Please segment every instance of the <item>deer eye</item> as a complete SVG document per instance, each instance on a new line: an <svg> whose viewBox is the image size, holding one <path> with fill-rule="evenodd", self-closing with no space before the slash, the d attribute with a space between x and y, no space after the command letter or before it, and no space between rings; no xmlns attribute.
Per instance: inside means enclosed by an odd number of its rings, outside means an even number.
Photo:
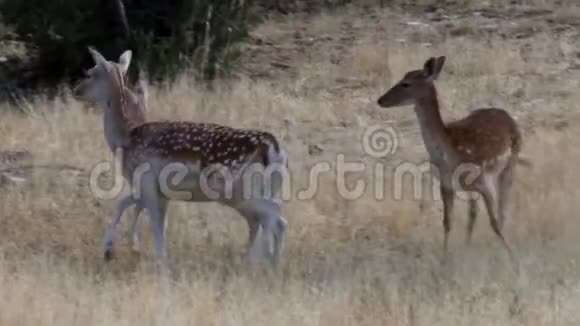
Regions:
<svg viewBox="0 0 580 326"><path fill-rule="evenodd" d="M403 82L399 85L404 88L409 88L411 86L410 83L406 82Z"/></svg>

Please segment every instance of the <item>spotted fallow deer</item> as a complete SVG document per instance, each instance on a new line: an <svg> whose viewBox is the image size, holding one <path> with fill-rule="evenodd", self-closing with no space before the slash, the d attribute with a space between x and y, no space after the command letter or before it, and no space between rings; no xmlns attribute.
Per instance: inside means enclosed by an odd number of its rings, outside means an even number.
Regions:
<svg viewBox="0 0 580 326"><path fill-rule="evenodd" d="M378 105L383 108L389 108L408 105L413 105L418 119L424 143L437 176L440 180L440 190L443 202L444 252L447 257L449 235L452 225L451 221L455 195L457 191L475 192L481 194L487 210L492 228L512 259L514 258L510 247L502 234L502 227L505 220L508 193L511 187L516 163L531 164L519 156L522 145L522 136L515 121L505 110L497 108L482 108L473 111L465 118L445 124L441 117L436 89L434 83L441 71L446 57L437 58L433 57L427 60L422 69L407 72L402 79L378 99ZM470 243L477 214L477 204L475 196L471 196L468 203L469 208L466 243Z"/></svg>
<svg viewBox="0 0 580 326"><path fill-rule="evenodd" d="M112 151L121 155L123 177L128 181L133 193L120 199L113 212L113 221L105 234L105 258L110 259L113 247L113 235L125 209L134 203L148 210L151 229L154 237L156 253L165 267L172 271L165 244L165 215L168 202L175 200L195 202L217 202L237 210L246 220L249 226L248 256L253 261L259 255L266 255L274 267L282 256L287 222L282 216L279 202L275 196L280 192L288 164L286 151L272 134L263 131L238 129L215 124L178 121L171 122L161 121L135 124L129 116L127 105L127 90L124 84L124 77L129 67L131 56L128 51L122 54L118 63L106 60L97 50L88 47L96 65L87 71L87 76L76 85L73 92L78 98L95 103L104 109L104 130L106 142ZM255 171L269 174L257 175L263 182L256 182ZM271 237L275 241L271 252Z"/></svg>
<svg viewBox="0 0 580 326"><path fill-rule="evenodd" d="M141 78L135 90L131 90L126 84L126 77L124 83L127 105L127 117L133 127L146 123L147 99L148 94L146 86L143 80ZM130 238L132 251L139 252L138 223L138 218L144 208L137 202L127 202L119 214L123 215L124 211L132 204L136 204L130 224ZM130 62L132 57L132 51L128 50L123 53L119 60L123 62Z"/></svg>

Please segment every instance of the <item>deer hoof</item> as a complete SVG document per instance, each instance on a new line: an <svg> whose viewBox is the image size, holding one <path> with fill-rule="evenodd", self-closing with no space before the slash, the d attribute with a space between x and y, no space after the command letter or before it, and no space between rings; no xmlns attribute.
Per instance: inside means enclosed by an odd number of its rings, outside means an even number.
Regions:
<svg viewBox="0 0 580 326"><path fill-rule="evenodd" d="M111 261L113 258L113 250L111 249L107 249L106 251L105 249L104 256L104 260L107 261Z"/></svg>

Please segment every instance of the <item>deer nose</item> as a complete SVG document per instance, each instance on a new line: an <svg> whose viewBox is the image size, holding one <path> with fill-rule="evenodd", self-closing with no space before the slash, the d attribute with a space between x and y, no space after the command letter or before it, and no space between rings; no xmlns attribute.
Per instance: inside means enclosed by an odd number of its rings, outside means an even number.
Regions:
<svg viewBox="0 0 580 326"><path fill-rule="evenodd" d="M377 105L382 106L383 104L383 97L379 97L381 98L378 98L377 102L376 100Z"/></svg>

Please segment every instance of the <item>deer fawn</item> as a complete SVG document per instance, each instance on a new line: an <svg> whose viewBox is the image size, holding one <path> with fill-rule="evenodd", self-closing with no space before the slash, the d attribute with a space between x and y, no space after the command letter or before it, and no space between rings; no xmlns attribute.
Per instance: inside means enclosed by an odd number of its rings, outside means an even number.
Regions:
<svg viewBox="0 0 580 326"><path fill-rule="evenodd" d="M272 197L280 192L288 164L287 153L274 136L264 131L236 129L215 124L187 122L152 122L136 123L130 116L128 105L128 92L124 84L124 78L131 62L131 51L125 51L121 56L118 63L106 60L97 50L88 47L96 65L87 71L87 75L74 89L75 96L97 104L104 109L104 131L107 144L112 151L121 154L122 172L136 196L132 194L121 198L114 209L112 223L105 233L105 259L111 259L114 233L124 210L132 204L145 208L149 213L151 229L154 237L156 253L165 267L172 271L165 244L165 218L168 202L174 200L197 202L217 202L237 210L246 220L249 226L248 257L253 260L258 254L267 256L274 267L282 256L287 222L282 216L279 202ZM255 169L271 173L268 182L255 182ZM271 252L271 236L274 241Z"/></svg>
<svg viewBox="0 0 580 326"><path fill-rule="evenodd" d="M463 119L444 124L440 112L436 89L434 83L441 71L445 60L444 56L437 58L433 57L427 60L422 69L407 72L402 79L378 99L378 106L385 108L389 108L407 105L414 105L424 142L432 164L437 168L444 209L443 219L444 235L444 252L447 257L448 238L452 225L451 221L456 191L467 191L481 194L488 212L491 227L513 260L513 255L509 245L502 234L502 228L505 218L508 193L511 187L516 163L529 165L530 163L518 157L522 144L522 137L515 121L505 110L497 108L484 108L476 110ZM472 196L469 200L469 216L466 243L470 243L477 214L477 200ZM461 172L469 173L464 178L458 178Z"/></svg>

